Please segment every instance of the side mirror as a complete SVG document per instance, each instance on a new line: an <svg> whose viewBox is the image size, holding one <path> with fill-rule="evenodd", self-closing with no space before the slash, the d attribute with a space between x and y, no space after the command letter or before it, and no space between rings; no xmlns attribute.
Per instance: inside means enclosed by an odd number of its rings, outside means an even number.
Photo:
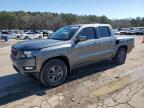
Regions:
<svg viewBox="0 0 144 108"><path fill-rule="evenodd" d="M80 42L88 40L87 39L87 37L85 36L78 36L76 40L78 41L76 42Z"/></svg>

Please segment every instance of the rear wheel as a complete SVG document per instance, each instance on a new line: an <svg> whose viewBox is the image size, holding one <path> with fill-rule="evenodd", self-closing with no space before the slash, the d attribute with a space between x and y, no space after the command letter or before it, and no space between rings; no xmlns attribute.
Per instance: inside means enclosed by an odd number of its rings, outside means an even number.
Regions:
<svg viewBox="0 0 144 108"><path fill-rule="evenodd" d="M24 39L30 39L27 35Z"/></svg>
<svg viewBox="0 0 144 108"><path fill-rule="evenodd" d="M123 64L124 63L125 63L127 51L126 48L123 47L119 48L119 50L117 52L116 56L114 58L114 62L119 65Z"/></svg>
<svg viewBox="0 0 144 108"><path fill-rule="evenodd" d="M43 67L40 75L40 81L46 86L56 86L61 84L65 81L67 74L67 67L65 63L61 60L57 59L52 59L54 60L51 60L47 62L46 63Z"/></svg>
<svg viewBox="0 0 144 108"><path fill-rule="evenodd" d="M21 38L19 37L21 36L17 36L17 39Z"/></svg>
<svg viewBox="0 0 144 108"><path fill-rule="evenodd" d="M42 37L43 36L39 36L40 40Z"/></svg>

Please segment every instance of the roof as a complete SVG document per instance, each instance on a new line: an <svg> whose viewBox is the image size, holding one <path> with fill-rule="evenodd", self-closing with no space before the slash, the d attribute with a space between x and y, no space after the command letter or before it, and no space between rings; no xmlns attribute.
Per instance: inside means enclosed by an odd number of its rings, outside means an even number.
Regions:
<svg viewBox="0 0 144 108"><path fill-rule="evenodd" d="M110 26L110 24L102 24L96 23L94 24L79 24L69 25L72 26L82 26L80 27L84 26L86 27L89 26L96 26L94 27L99 26Z"/></svg>

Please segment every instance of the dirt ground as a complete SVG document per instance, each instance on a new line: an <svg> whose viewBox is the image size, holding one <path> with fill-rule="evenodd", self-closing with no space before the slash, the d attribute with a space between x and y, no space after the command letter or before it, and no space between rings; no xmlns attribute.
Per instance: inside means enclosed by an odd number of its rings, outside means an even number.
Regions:
<svg viewBox="0 0 144 108"><path fill-rule="evenodd" d="M135 37L135 47L131 53L127 57L126 63L122 65L118 66L114 64L110 61L105 61L98 63L93 64L79 68L73 71L69 80L65 83L57 87L53 88L46 88L37 81L30 78L26 76L23 76L15 72L16 71L12 68L9 56L10 54L10 45L6 45L5 47L0 48L0 108L144 108L144 44L141 43L142 37Z"/></svg>
<svg viewBox="0 0 144 108"><path fill-rule="evenodd" d="M0 48L12 45L18 42L24 41L22 40L17 40L13 39L9 40L6 42L5 41L0 39Z"/></svg>

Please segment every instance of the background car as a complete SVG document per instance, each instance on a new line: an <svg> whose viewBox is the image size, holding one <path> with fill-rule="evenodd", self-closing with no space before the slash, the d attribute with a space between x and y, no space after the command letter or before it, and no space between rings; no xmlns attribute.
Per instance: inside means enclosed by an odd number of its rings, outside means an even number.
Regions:
<svg viewBox="0 0 144 108"><path fill-rule="evenodd" d="M54 33L52 30L42 30L43 36L44 37L48 37Z"/></svg>
<svg viewBox="0 0 144 108"><path fill-rule="evenodd" d="M1 34L1 38L4 39L5 37L9 39L16 39L18 37L14 34L16 33L6 32L8 31L2 31Z"/></svg>
<svg viewBox="0 0 144 108"><path fill-rule="evenodd" d="M138 29L135 30L135 35L143 35L144 34L144 30Z"/></svg>
<svg viewBox="0 0 144 108"><path fill-rule="evenodd" d="M37 33L33 32L27 32L23 34L21 38L22 39L34 39L43 38L42 34L38 32Z"/></svg>

